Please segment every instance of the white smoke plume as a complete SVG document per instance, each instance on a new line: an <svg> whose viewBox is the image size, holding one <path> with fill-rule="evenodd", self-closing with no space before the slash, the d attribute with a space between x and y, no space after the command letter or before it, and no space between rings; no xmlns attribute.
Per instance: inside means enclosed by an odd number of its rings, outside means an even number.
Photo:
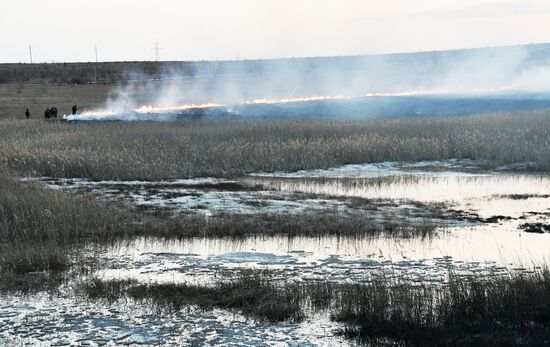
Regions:
<svg viewBox="0 0 550 347"><path fill-rule="evenodd" d="M505 91L550 92L550 44L540 45L516 46L453 51L367 56L227 62L199 62L188 65L184 71L175 67L173 71L154 77L132 72L132 82L115 88L103 107L74 116L67 116L68 120L103 119L139 120L144 119L165 119L166 117L147 117L146 114L177 112L191 108L228 107L236 105L300 101L308 100L341 99L371 96L441 94L493 93Z"/></svg>

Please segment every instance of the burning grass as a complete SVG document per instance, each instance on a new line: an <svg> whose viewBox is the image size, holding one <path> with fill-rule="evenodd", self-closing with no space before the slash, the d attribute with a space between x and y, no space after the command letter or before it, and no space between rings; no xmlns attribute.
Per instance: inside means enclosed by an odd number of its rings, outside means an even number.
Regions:
<svg viewBox="0 0 550 347"><path fill-rule="evenodd" d="M211 286L193 286L185 284L143 284L130 280L117 280L105 281L94 279L82 284L82 291L89 299L113 301L128 298L147 304L154 310L165 309L173 311L192 306L203 309L220 308L235 310L253 319L272 322L283 321L301 321L310 313L318 311L329 312L333 320L344 323L346 327L341 333L360 344L381 345L389 343L393 345L429 346L456 345L472 346L521 345L536 346L548 343L550 315L550 273L546 268L530 274L515 274L508 277L483 278L478 276L460 277L451 274L448 284L418 284L402 281L379 280L365 284L303 283L274 281L268 274L249 272L230 282L219 282Z"/></svg>
<svg viewBox="0 0 550 347"><path fill-rule="evenodd" d="M60 177L79 177L97 179L164 179L213 176L224 177L259 171L271 172L333 167L345 164L392 161L440 160L454 158L467 158L484 161L489 165L509 164L530 161L533 169L546 170L550 167L550 155L547 150L550 145L550 119L547 111L538 111L455 118L357 121L313 121L174 123L116 123L64 124L0 120L0 164L26 175Z"/></svg>

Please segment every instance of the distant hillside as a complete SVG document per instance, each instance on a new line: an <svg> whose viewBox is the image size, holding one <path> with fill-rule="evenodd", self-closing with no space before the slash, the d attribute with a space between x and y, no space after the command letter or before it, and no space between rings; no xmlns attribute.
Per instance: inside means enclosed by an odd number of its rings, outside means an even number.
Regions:
<svg viewBox="0 0 550 347"><path fill-rule="evenodd" d="M408 78L417 78L428 75L435 75L446 70L449 66L458 65L477 58L505 57L516 54L520 51L525 52L524 63L525 68L542 65L550 65L550 43L529 45L413 53L335 57L303 58L264 60L180 62L112 62L90 63L52 63L30 64L0 64L0 84L22 83L27 84L74 84L103 83L110 84L137 80L161 78L180 79L214 78L244 75L275 75L283 73L306 74L328 73L343 74L355 74L367 71L371 72L384 66L385 77L396 80L406 71Z"/></svg>

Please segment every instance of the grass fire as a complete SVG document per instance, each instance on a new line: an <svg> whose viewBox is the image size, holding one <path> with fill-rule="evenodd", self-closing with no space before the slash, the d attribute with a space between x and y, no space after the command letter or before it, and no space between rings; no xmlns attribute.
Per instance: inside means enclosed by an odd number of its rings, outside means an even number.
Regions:
<svg viewBox="0 0 550 347"><path fill-rule="evenodd" d="M0 14L1 37L0 68L0 342L2 346L134 345L157 346L239 345L244 346L550 346L550 43L515 44L550 40L545 34L550 11L544 3L500 4L483 0L474 6L450 0L413 5L403 0L392 0L387 4L354 1L305 3L237 1L231 2L115 2L101 6L59 0L27 6L11 1Z"/></svg>

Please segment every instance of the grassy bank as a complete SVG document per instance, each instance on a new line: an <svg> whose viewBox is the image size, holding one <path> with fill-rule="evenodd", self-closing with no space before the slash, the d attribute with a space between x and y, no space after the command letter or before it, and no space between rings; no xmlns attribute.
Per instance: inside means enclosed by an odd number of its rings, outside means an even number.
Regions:
<svg viewBox="0 0 550 347"><path fill-rule="evenodd" d="M486 161L488 165L510 164L520 162L533 162L532 169L545 170L550 169L550 120L548 110L483 116L430 119L417 119L382 121L315 121L181 123L117 123L63 124L17 121L0 121L0 165L6 166L21 174L61 177L83 177L95 179L163 179L204 176L227 176L259 171L290 171L304 169L335 167L342 164L393 161L437 160L455 158L467 158Z"/></svg>
<svg viewBox="0 0 550 347"><path fill-rule="evenodd" d="M350 284L274 282L269 276L259 273L246 273L234 281L217 283L211 286L192 286L185 284L143 284L128 280L117 280L105 281L94 279L82 284L81 290L89 299L113 301L127 298L146 304L153 310L167 310L175 311L192 305L203 309L220 308L234 310L253 319L263 321L301 321L309 313L317 311L329 311L333 320L346 324L341 333L360 344L378 345L437 346L498 346L515 345L538 346L550 343L548 324L550 320L550 274L547 269L531 274L518 274L507 277L492 278L476 277L459 277L452 275L448 284L414 284L407 282L378 281L366 284Z"/></svg>

